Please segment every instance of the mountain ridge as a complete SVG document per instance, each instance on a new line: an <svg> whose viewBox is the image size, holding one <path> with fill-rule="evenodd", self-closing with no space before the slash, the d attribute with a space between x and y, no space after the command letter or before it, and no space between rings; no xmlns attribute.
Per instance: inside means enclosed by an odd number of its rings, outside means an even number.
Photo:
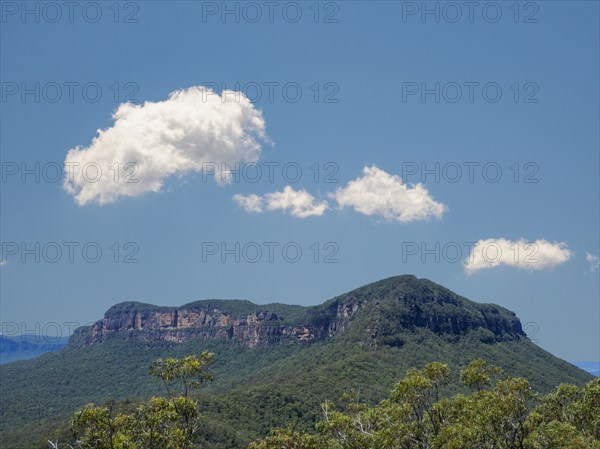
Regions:
<svg viewBox="0 0 600 449"><path fill-rule="evenodd" d="M426 279L404 274L374 282L342 294L315 306L259 305L243 300L212 300L194 301L180 307L163 307L131 301L114 305L92 326L78 328L65 348L33 359L0 366L0 381L3 399L0 409L0 440L5 439L7 447L29 449L47 447L48 437L63 439L68 432L68 420L75 410L91 402L102 404L108 401L134 401L162 393L162 385L148 378L148 367L157 358L180 357L207 351L216 353L216 362L211 370L216 380L203 391L201 399L206 423L207 449L243 448L250 441L268 434L271 429L293 423L303 430L311 429L320 413L319 405L326 400L336 400L352 388L360 390L364 401L373 404L385 398L395 383L411 368L421 368L433 361L447 363L455 373L447 386L447 394L462 392L457 370L479 357L504 368L505 375L528 378L535 392L548 392L561 383L584 384L593 378L590 374L554 356L531 342L524 332L516 314L498 305L476 303Z"/></svg>
<svg viewBox="0 0 600 449"><path fill-rule="evenodd" d="M20 360L25 360L33 358L45 353L56 351L66 346L68 342L68 338L59 336L53 337L44 337L32 334L12 335L6 335L0 334L0 364L4 364Z"/></svg>
<svg viewBox="0 0 600 449"><path fill-rule="evenodd" d="M427 328L437 334L463 334L471 330L480 330L490 342L527 337L515 313L498 305L476 303L426 279L419 279L412 275L402 275L380 280L339 295L316 306L287 305L278 303L259 305L246 300L223 300L211 299L195 301L179 306L161 306L133 301L118 303L107 310L103 318L90 326L77 328L69 344L88 346L112 339L164 340L182 342L197 338L235 340L251 348L256 346L290 340L305 343L331 338L348 327L359 310L366 318L363 328L374 342L379 336L388 334L396 327L409 328Z"/></svg>

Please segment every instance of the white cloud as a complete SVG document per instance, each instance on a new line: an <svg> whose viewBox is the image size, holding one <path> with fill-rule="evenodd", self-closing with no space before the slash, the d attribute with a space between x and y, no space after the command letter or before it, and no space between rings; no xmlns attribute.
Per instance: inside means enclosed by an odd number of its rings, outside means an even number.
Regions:
<svg viewBox="0 0 600 449"><path fill-rule="evenodd" d="M262 212L265 208L268 210L282 210L289 213L295 217L304 218L311 216L321 216L328 209L328 205L326 201L318 202L313 195L305 190L295 190L290 186L286 186L283 191L267 193L263 197L254 194L246 195L236 194L233 198L239 205L249 212Z"/></svg>
<svg viewBox="0 0 600 449"><path fill-rule="evenodd" d="M3 259L1 260L0 261L0 266L4 266L8 264L8 261L4 259Z"/></svg>
<svg viewBox="0 0 600 449"><path fill-rule="evenodd" d="M399 176L389 174L375 166L363 167L363 176L351 181L344 188L339 188L329 196L337 201L341 208L348 206L353 208L359 213L370 216L375 215L382 216L385 220L403 223L420 220L427 220L433 217L440 218L448 208L441 203L435 201L429 194L426 188L420 183L413 186L406 185Z"/></svg>
<svg viewBox="0 0 600 449"><path fill-rule="evenodd" d="M104 204L113 202L123 196L138 196L149 191L160 192L166 178L175 175L183 175L190 172L213 171L219 174L228 170L237 162L256 162L261 155L261 143L268 141L265 131L266 124L261 114L243 94L225 91L220 95L200 86L172 92L167 100L136 105L129 103L120 105L113 115L114 123L112 127L98 132L88 147L75 147L66 154L64 189L73 196L79 205L94 203ZM85 177L82 169L86 163L91 163ZM119 164L119 177L115 180L115 163ZM96 178L97 166L101 169L99 181L93 182ZM137 171L134 175L135 166L124 166L131 162L137 165ZM214 176L218 181L221 176Z"/></svg>
<svg viewBox="0 0 600 449"><path fill-rule="evenodd" d="M600 267L600 260L598 256L593 255L588 252L586 252L586 259L590 264L590 271L595 271L599 269Z"/></svg>
<svg viewBox="0 0 600 449"><path fill-rule="evenodd" d="M233 196L234 201L238 203L244 210L248 212L259 213L263 211L263 207L264 201L262 197L258 195L254 194L246 195L237 194Z"/></svg>
<svg viewBox="0 0 600 449"><path fill-rule="evenodd" d="M304 218L310 216L319 216L323 215L328 206L327 202L317 202L312 194L303 189L298 191L287 185L282 192L273 192L265 195L267 209L272 210L283 210L288 212L292 215L297 217Z"/></svg>
<svg viewBox="0 0 600 449"><path fill-rule="evenodd" d="M494 239L479 240L472 248L468 257L464 263L465 271L469 274L482 270L504 265L527 270L540 270L552 268L568 261L572 257L572 252L564 242L551 242L541 239L532 242L522 239L514 241L501 238Z"/></svg>

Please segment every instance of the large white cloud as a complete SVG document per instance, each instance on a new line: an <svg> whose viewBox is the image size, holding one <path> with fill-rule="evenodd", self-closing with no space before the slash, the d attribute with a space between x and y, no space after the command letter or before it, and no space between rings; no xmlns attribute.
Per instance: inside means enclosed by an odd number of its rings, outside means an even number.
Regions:
<svg viewBox="0 0 600 449"><path fill-rule="evenodd" d="M420 220L426 220L433 217L441 218L448 207L434 200L422 184L411 186L405 184L399 176L389 174L375 166L363 167L363 176L349 182L345 187L339 188L333 193L329 194L331 198L335 199L341 208L349 206L353 208L359 213L370 216L377 215L388 221L396 221L402 223Z"/></svg>
<svg viewBox="0 0 600 449"><path fill-rule="evenodd" d="M550 242L544 239L529 241L522 239L516 241L500 238L480 240L473 246L468 257L464 262L465 272L471 274L483 269L487 269L504 265L527 270L542 270L552 268L568 261L572 257L572 252L564 242Z"/></svg>
<svg viewBox="0 0 600 449"><path fill-rule="evenodd" d="M236 194L233 198L239 205L247 211L256 213L261 212L266 208L268 210L282 210L296 217L303 218L311 216L322 216L328 207L327 201L317 201L314 196L305 190L295 190L290 186L286 186L283 191L268 193L261 197L255 194L246 195Z"/></svg>
<svg viewBox="0 0 600 449"><path fill-rule="evenodd" d="M150 191L160 191L166 178L191 172L210 171L218 175L228 171L236 162L256 162L261 154L261 144L268 140L265 133L265 122L260 111L242 94L225 91L220 95L199 86L172 92L167 100L136 105L129 103L120 105L113 116L114 125L108 129L100 130L89 146L72 148L67 154L65 161L66 176L63 185L66 191L75 197L78 204L97 203L101 204L110 203L123 196L137 196ZM116 163L119 169L119 177L115 179ZM218 182L221 177L227 181L227 176L214 176ZM86 163L88 168L85 174L82 170Z"/></svg>

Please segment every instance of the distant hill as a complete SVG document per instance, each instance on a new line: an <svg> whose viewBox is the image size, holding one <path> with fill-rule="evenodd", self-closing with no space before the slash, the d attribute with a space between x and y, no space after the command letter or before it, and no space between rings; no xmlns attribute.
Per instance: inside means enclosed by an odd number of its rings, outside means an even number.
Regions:
<svg viewBox="0 0 600 449"><path fill-rule="evenodd" d="M87 403L141 398L160 393L162 386L147 376L148 365L158 357L181 356L208 350L216 352L217 362L213 370L216 380L201 396L205 420L206 447L214 449L244 447L247 442L269 432L271 428L292 422L300 429L309 429L319 414L319 404L326 399L336 400L351 388L359 389L364 400L374 402L386 397L391 387L411 367L421 368L430 361L446 362L455 369L446 394L459 393L458 370L479 356L505 368L507 374L527 377L536 391L545 392L564 382L582 385L591 379L591 375L541 349L528 339L515 313L496 305L476 303L428 280L404 274L361 287L313 307L292 306L280 304L257 305L244 300L204 300L177 307L163 307L134 302L121 303L111 307L95 325L77 329L66 348L31 360L16 362L0 367L0 383L3 397L0 424L0 439L7 448L43 448L49 437L60 436L67 418L77 408Z"/></svg>
<svg viewBox="0 0 600 449"><path fill-rule="evenodd" d="M577 362L572 362L572 364L586 371L594 376L599 377L600 377L600 361L581 361Z"/></svg>
<svg viewBox="0 0 600 449"><path fill-rule="evenodd" d="M34 358L44 353L56 351L63 348L67 345L69 337L54 337L34 335L26 335L10 336L0 335L0 364L4 364L18 360L24 360Z"/></svg>

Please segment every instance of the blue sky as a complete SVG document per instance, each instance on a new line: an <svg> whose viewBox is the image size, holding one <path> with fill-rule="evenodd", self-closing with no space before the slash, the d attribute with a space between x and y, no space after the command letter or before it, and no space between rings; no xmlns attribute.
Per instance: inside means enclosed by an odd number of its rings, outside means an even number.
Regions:
<svg viewBox="0 0 600 449"><path fill-rule="evenodd" d="M540 346L567 360L599 360L600 354L599 269L594 269L599 253L599 11L597 2L543 2L515 5L504 1L484 11L475 9L471 20L465 6L457 23L446 3L428 2L430 8L440 7L439 24L432 13L421 17L421 2L356 2L278 2L270 21L268 7L259 1L254 11L240 3L239 24L232 13L222 18L222 2L139 2L98 4L102 15L94 24L95 6L72 13L59 1L61 18L52 24L56 12L39 3L39 17L21 12L21 1L3 5L1 32L2 121L0 131L2 152L1 219L4 264L0 267L3 327L24 323L25 330L97 320L113 304L128 299L172 306L203 298L243 298L258 302L314 304L361 285L404 272L431 279L475 301L497 303L516 312ZM140 159L137 185L90 183L75 186L90 195L84 204L54 179L53 169L91 145L98 130L114 127L113 114L125 100L161 103L188 134L174 147L204 149L203 137L185 120L228 117L221 100L189 109L167 99L172 91L214 85L243 92L254 102L234 101L234 110L264 125L264 138L254 136L261 153L240 166L248 169L238 182L220 184L198 170L184 170L163 154L163 133L139 113L154 107L136 109L110 143L94 146L94 157L125 153L138 147L149 152L160 188L133 195L131 188L148 186L149 167ZM499 263L469 272L463 262L470 254L469 242L487 241L520 250L518 263ZM260 211L248 211L233 196L258 200ZM85 259L81 247L103 250L96 264ZM64 251L53 264L55 244L64 249L73 241L73 263ZM247 140L234 141L234 157L248 154ZM523 264L523 257L533 248L541 256L534 265ZM240 261L221 253L222 245L235 251L238 242ZM105 204L98 204L105 188L117 194ZM39 183L32 173L21 179L23 167L39 172ZM251 183L256 164L263 168L262 176ZM264 15L255 23L250 23L258 7ZM375 205L368 193L388 199ZM269 180L265 164L277 164ZM298 262L292 263L295 249L303 250ZM292 182L297 166L303 170L297 182ZM203 93L199 89L186 90L181 96ZM371 178L362 169L378 167ZM457 164L464 171L452 182ZM272 263L267 254L268 244L274 247ZM233 132L230 121L219 132ZM254 264L256 246L264 251ZM474 167L472 183L465 164ZM457 261L451 251L464 248ZM22 255L22 243L34 253ZM303 96L291 102L299 88ZM213 141L210 151L222 151ZM421 180L426 190L414 190ZM303 15L293 24L296 11Z"/></svg>

